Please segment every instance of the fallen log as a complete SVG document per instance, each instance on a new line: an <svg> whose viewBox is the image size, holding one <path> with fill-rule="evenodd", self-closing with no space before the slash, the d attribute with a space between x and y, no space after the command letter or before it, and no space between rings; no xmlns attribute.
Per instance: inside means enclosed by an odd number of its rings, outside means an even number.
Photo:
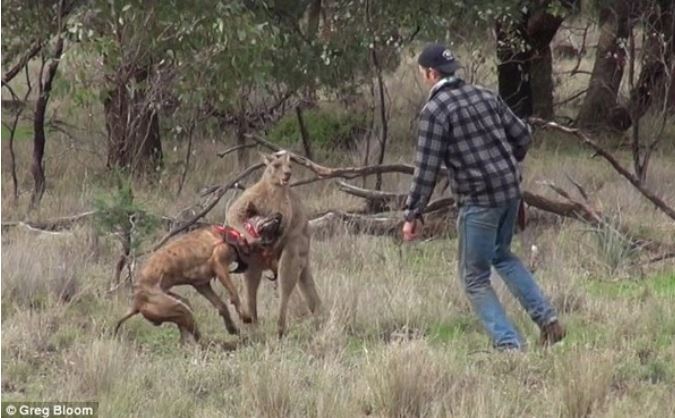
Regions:
<svg viewBox="0 0 675 418"><path fill-rule="evenodd" d="M258 135L248 133L247 137L271 150L278 152L283 151L288 153L293 161L315 173L317 177L297 182L291 186L297 186L311 183L317 181L335 178L351 179L368 175L390 173L413 174L414 170L414 166L407 164L383 164L367 166L341 167L330 167L319 164L305 157L283 149L275 144ZM443 167L439 170L439 174L447 174L447 169Z"/></svg>
<svg viewBox="0 0 675 418"><path fill-rule="evenodd" d="M644 249L652 252L675 251L675 245L661 242L647 238L637 236L622 225L614 226L603 215L588 204L576 201L560 188L552 186L558 193L565 197L567 201L554 200L545 196L528 191L523 191L523 199L527 205L542 211L583 222L593 227L611 227L626 238L632 247ZM400 207L405 200L406 194L379 191L361 188L342 182L338 182L341 191L365 199L377 199L386 205ZM429 212L454 207L456 202L450 197L444 197L429 203L425 211ZM577 184L577 188L582 187Z"/></svg>
<svg viewBox="0 0 675 418"><path fill-rule="evenodd" d="M2 228L6 228L19 226L23 226L33 230L45 232L56 232L71 228L75 224L88 219L95 215L98 211L92 210L80 214L41 221L5 221L1 223Z"/></svg>
<svg viewBox="0 0 675 418"><path fill-rule="evenodd" d="M362 234L380 236L387 236L401 240L401 231L404 221L400 214L388 214L366 215L352 213L336 210L332 210L308 222L313 238L320 239L330 237L341 231L351 234ZM435 237L444 234L449 234L453 232L456 218L456 212L445 209L427 213L422 234L423 239Z"/></svg>

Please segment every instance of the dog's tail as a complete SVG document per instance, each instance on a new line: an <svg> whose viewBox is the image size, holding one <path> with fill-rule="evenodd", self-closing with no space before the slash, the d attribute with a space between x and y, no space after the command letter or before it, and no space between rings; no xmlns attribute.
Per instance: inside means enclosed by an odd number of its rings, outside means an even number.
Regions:
<svg viewBox="0 0 675 418"><path fill-rule="evenodd" d="M140 311L134 307L132 307L125 316L120 319L117 323L114 330L114 335L117 335L120 327L121 327L122 323L126 321L126 320L139 313Z"/></svg>

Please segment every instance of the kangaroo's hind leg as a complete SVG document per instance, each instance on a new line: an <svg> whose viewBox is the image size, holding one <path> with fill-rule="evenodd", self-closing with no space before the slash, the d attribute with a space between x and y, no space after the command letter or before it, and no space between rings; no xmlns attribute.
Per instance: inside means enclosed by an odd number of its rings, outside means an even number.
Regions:
<svg viewBox="0 0 675 418"><path fill-rule="evenodd" d="M278 332L279 338L283 337L286 330L288 302L295 287L305 266L301 254L294 245L289 245L282 253L279 265L279 276L280 300L278 324Z"/></svg>
<svg viewBox="0 0 675 418"><path fill-rule="evenodd" d="M302 271L298 284L301 292L310 310L313 314L317 314L321 309L321 300L317 292L313 276L308 264Z"/></svg>

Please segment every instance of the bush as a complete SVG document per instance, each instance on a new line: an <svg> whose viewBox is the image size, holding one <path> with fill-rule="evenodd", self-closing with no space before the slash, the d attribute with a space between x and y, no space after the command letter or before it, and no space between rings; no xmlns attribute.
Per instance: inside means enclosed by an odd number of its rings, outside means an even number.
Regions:
<svg viewBox="0 0 675 418"><path fill-rule="evenodd" d="M303 118L312 146L327 150L336 149L351 149L367 129L366 112L354 112L336 111L332 109L316 109L306 110L303 114ZM295 113L289 113L281 119L269 133L269 137L273 142L286 147L299 143L301 139L299 124Z"/></svg>
<svg viewBox="0 0 675 418"><path fill-rule="evenodd" d="M137 251L144 240L150 237L159 225L159 219L147 211L135 201L130 179L118 173L114 173L117 186L115 193L102 193L94 199L93 205L96 210L95 219L95 226L100 233L112 233L117 235L124 246L133 254Z"/></svg>

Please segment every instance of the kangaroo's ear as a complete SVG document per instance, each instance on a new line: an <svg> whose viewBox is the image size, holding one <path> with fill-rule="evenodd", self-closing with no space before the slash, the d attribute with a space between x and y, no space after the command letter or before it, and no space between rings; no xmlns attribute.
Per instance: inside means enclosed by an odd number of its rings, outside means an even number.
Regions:
<svg viewBox="0 0 675 418"><path fill-rule="evenodd" d="M257 215L258 215L258 210L254 203L251 201L249 201L246 206L245 213L246 211L246 219L251 218Z"/></svg>
<svg viewBox="0 0 675 418"><path fill-rule="evenodd" d="M270 165L272 161L272 157L264 153L259 151L259 154L263 163L267 166L269 166Z"/></svg>

